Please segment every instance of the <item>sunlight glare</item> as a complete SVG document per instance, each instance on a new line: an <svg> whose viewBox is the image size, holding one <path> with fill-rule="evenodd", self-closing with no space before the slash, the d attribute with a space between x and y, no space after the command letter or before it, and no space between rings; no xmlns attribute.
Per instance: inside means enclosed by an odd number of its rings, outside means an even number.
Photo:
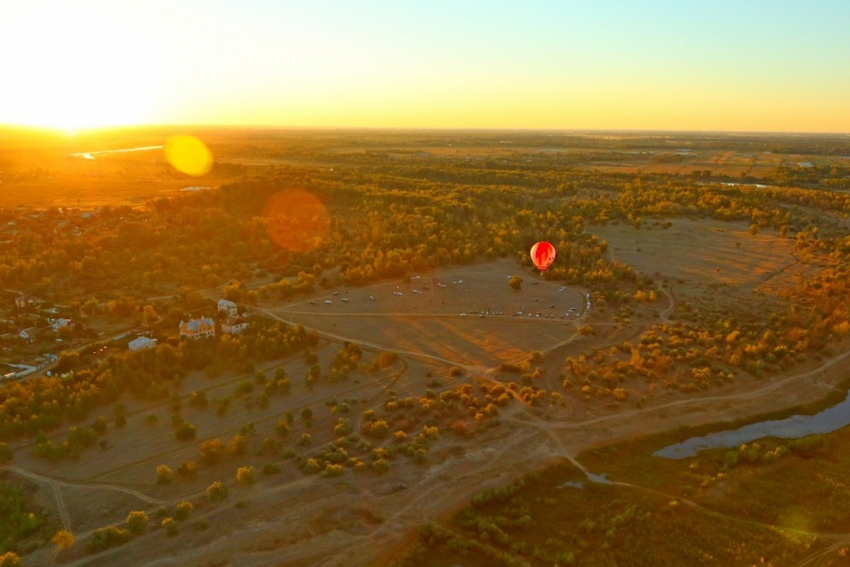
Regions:
<svg viewBox="0 0 850 567"><path fill-rule="evenodd" d="M264 217L267 231L272 241L285 250L301 253L314 250L320 246L325 234L329 228L330 222L328 211L320 199L308 191L297 189L274 194L267 203L264 212Z"/></svg>
<svg viewBox="0 0 850 567"><path fill-rule="evenodd" d="M136 24L104 8L95 10L71 3L55 4L43 3L28 6L0 26L0 76L10 79L1 95L6 119L18 124L54 128L70 133L80 129L145 122L152 117L160 87L161 47Z"/></svg>
<svg viewBox="0 0 850 567"><path fill-rule="evenodd" d="M164 150L168 162L177 170L190 176L202 176L209 172L213 164L213 158L212 154L205 144L194 136L184 135L178 135L168 138Z"/></svg>

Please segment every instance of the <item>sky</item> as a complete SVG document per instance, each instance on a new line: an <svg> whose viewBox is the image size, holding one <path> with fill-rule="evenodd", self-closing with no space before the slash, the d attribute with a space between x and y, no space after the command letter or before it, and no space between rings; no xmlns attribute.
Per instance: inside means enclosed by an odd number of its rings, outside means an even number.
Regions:
<svg viewBox="0 0 850 567"><path fill-rule="evenodd" d="M850 132L850 2L818 0L681 1L477 0L321 0L1 0L0 15L0 124L35 125L69 130L125 124L204 124L313 127L591 129L817 132Z"/></svg>

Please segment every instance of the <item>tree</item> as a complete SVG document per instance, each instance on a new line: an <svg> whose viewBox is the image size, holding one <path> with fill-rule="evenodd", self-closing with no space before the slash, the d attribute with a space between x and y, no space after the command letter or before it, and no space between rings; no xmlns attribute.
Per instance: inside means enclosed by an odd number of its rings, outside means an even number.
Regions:
<svg viewBox="0 0 850 567"><path fill-rule="evenodd" d="M303 433L296 442L296 444L301 445L309 445L312 443L312 439L311 435L307 433Z"/></svg>
<svg viewBox="0 0 850 567"><path fill-rule="evenodd" d="M509 279L508 284L513 290L517 291L521 290L522 286L523 280L520 276L513 276Z"/></svg>
<svg viewBox="0 0 850 567"><path fill-rule="evenodd" d="M195 439L197 435L197 427L187 421L182 421L176 428L174 432L176 439L183 441L189 441Z"/></svg>
<svg viewBox="0 0 850 567"><path fill-rule="evenodd" d="M223 500L227 498L228 494L228 489L226 485L218 481L217 481L208 486L206 490L207 496L209 500L214 502Z"/></svg>
<svg viewBox="0 0 850 567"><path fill-rule="evenodd" d="M12 460L13 456L12 450L9 448L8 444L4 442L0 442L0 463L4 463Z"/></svg>
<svg viewBox="0 0 850 567"><path fill-rule="evenodd" d="M72 548L75 542L75 538L73 534L69 531L65 530L58 530L54 536L51 540L52 543L56 544L58 550L60 551Z"/></svg>
<svg viewBox="0 0 850 567"><path fill-rule="evenodd" d="M190 515L194 508L192 503L184 500L179 503L176 507L174 515L174 518L180 521L184 521Z"/></svg>
<svg viewBox="0 0 850 567"><path fill-rule="evenodd" d="M237 469L236 477L236 481L240 484L245 485L253 485L256 481L256 469L252 466L247 466L245 467L241 467Z"/></svg>
<svg viewBox="0 0 850 567"><path fill-rule="evenodd" d="M146 305L143 309L142 315L143 315L144 323L147 327L157 322L158 316L153 306L151 305Z"/></svg>
<svg viewBox="0 0 850 567"><path fill-rule="evenodd" d="M202 442L200 446L200 459L202 463L210 465L214 464L220 460L224 454L225 450L224 445L220 439L216 438Z"/></svg>
<svg viewBox="0 0 850 567"><path fill-rule="evenodd" d="M313 413L310 407L305 407L301 413L301 418L303 423L308 426L312 423Z"/></svg>
<svg viewBox="0 0 850 567"><path fill-rule="evenodd" d="M173 518L168 517L162 520L161 524L165 531L167 537L176 537L180 532L180 522Z"/></svg>
<svg viewBox="0 0 850 567"><path fill-rule="evenodd" d="M229 441L227 449L227 453L231 456L239 456L244 455L247 447L247 442L246 438L242 435L237 434Z"/></svg>
<svg viewBox="0 0 850 567"><path fill-rule="evenodd" d="M0 555L0 567L21 567L22 563L20 557L15 553L10 551Z"/></svg>
<svg viewBox="0 0 850 567"><path fill-rule="evenodd" d="M156 468L157 480L156 479L157 484L167 484L173 481L174 476L172 469L163 463Z"/></svg>
<svg viewBox="0 0 850 567"><path fill-rule="evenodd" d="M144 511L131 511L128 515L126 521L127 530L136 535L143 535L147 530L149 522L149 518Z"/></svg>
<svg viewBox="0 0 850 567"><path fill-rule="evenodd" d="M180 476L188 478L193 477L197 474L198 466L194 461L181 461L178 466L177 472Z"/></svg>

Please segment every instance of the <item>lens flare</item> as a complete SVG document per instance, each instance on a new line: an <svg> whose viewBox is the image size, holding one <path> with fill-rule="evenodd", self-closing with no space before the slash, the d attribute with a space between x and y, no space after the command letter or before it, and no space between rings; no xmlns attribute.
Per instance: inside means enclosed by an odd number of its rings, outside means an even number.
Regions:
<svg viewBox="0 0 850 567"><path fill-rule="evenodd" d="M285 250L301 253L312 251L319 247L330 225L330 219L326 208L320 199L305 190L295 189L273 195L265 205L264 216L267 232L272 241Z"/></svg>
<svg viewBox="0 0 850 567"><path fill-rule="evenodd" d="M185 135L177 135L169 138L166 143L164 150L168 162L177 170L190 176L202 176L209 172L213 163L213 155L203 142L193 136Z"/></svg>

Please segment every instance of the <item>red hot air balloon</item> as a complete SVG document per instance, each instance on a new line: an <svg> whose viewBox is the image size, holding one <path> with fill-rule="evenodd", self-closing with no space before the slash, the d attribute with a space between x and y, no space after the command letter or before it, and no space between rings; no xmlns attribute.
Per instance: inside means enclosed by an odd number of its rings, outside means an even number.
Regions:
<svg viewBox="0 0 850 567"><path fill-rule="evenodd" d="M530 255L536 267L543 273L553 262L556 256L556 251L553 245L548 242L542 241L537 243L531 248Z"/></svg>

